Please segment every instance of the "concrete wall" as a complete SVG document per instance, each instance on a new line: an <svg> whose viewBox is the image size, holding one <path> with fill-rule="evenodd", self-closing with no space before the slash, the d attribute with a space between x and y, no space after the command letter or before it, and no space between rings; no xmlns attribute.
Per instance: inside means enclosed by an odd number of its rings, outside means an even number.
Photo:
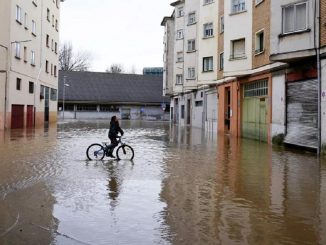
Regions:
<svg viewBox="0 0 326 245"><path fill-rule="evenodd" d="M170 119L170 115L169 112L165 112L159 107L155 107L150 106L146 107L143 107L145 111L141 112L141 107L129 107L130 111L130 119L133 120L166 120L166 121ZM124 119L121 112L98 112L94 111L90 112L76 111L77 112L71 111L65 111L64 114L64 118L67 119L109 119L113 116L116 115L121 118ZM63 119L63 111L59 111L58 113L58 117L59 119ZM126 109L128 108L123 108Z"/></svg>
<svg viewBox="0 0 326 245"><path fill-rule="evenodd" d="M322 96L321 109L321 126L322 124L321 130L321 134L322 138L321 139L324 153L326 154L326 96L324 96L323 98ZM321 71L322 81L322 93L324 92L326 95L326 59L322 59L324 60L321 60L321 65L322 69Z"/></svg>
<svg viewBox="0 0 326 245"><path fill-rule="evenodd" d="M174 75L174 62L175 64L174 55L175 31L174 19L171 18L166 20L165 26L164 43L164 54L163 59L164 63L163 82L163 94L165 95L169 95L173 93Z"/></svg>
<svg viewBox="0 0 326 245"><path fill-rule="evenodd" d="M286 91L285 76L284 72L280 72L282 73L276 73L272 75L272 115L271 136L273 137L280 134L285 134L286 106Z"/></svg>

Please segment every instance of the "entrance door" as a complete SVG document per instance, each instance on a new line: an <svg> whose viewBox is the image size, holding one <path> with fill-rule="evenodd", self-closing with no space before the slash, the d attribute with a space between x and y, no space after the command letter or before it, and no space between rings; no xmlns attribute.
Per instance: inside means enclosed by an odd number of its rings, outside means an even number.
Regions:
<svg viewBox="0 0 326 245"><path fill-rule="evenodd" d="M191 101L189 98L187 101L187 124L190 125L191 123Z"/></svg>
<svg viewBox="0 0 326 245"><path fill-rule="evenodd" d="M225 118L224 122L225 128L225 132L229 132L230 131L231 113L231 92L230 87L226 87L228 88L225 88L225 101L224 106L225 104L224 112Z"/></svg>
<svg viewBox="0 0 326 245"><path fill-rule="evenodd" d="M49 121L49 87L45 87L45 102L44 117L44 122L48 123Z"/></svg>
<svg viewBox="0 0 326 245"><path fill-rule="evenodd" d="M14 129L24 128L24 105L12 105L12 109L11 124L11 128Z"/></svg>
<svg viewBox="0 0 326 245"><path fill-rule="evenodd" d="M27 111L26 126L27 128L31 128L34 127L34 106L32 105L27 105Z"/></svg>

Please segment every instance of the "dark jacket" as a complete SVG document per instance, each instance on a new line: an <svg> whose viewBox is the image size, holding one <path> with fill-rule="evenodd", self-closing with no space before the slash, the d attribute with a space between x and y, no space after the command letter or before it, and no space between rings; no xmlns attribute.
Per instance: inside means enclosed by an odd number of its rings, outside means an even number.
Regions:
<svg viewBox="0 0 326 245"><path fill-rule="evenodd" d="M117 136L119 132L122 136L124 133L124 132L120 127L118 122L110 122L110 126L109 135L108 134L109 138L113 137L117 137Z"/></svg>

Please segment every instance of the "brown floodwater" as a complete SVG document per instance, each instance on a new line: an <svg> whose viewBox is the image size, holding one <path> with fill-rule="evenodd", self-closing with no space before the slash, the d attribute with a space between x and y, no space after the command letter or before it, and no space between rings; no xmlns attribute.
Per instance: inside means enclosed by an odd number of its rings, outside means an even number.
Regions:
<svg viewBox="0 0 326 245"><path fill-rule="evenodd" d="M274 147L259 142L206 133L198 129L172 127L168 123L154 122L122 122L122 126L125 130L125 141L136 149L134 162L109 160L94 162L86 160L85 149L92 143L107 141L107 133L108 121L70 121L43 129L4 132L0 132L0 244L137 244L141 245L154 244L182 244L186 245L217 244L326 244L326 159L319 159L312 153Z"/></svg>

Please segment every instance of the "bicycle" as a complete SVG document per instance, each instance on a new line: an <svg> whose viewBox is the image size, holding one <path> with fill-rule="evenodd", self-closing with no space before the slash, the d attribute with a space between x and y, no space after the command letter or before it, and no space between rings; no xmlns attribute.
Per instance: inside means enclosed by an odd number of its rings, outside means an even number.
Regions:
<svg viewBox="0 0 326 245"><path fill-rule="evenodd" d="M88 159L91 160L103 160L104 156L108 156L110 145L108 142L102 142L102 144L96 143L90 145L87 149L86 154ZM132 147L122 142L122 137L120 136L121 137L117 137L119 146L116 151L116 154L117 160L133 160L134 156L134 151Z"/></svg>

